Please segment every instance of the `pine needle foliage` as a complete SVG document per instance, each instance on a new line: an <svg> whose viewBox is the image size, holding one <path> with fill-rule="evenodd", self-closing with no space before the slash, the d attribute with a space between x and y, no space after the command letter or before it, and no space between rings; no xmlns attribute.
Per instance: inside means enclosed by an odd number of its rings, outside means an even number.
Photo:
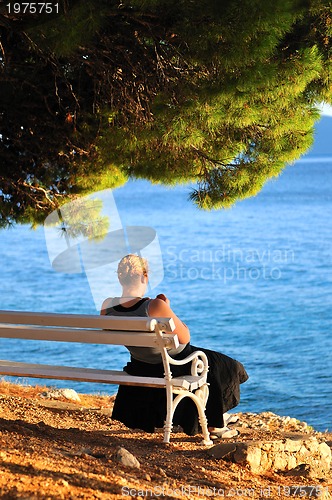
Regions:
<svg viewBox="0 0 332 500"><path fill-rule="evenodd" d="M132 177L170 185L192 182L196 185L190 199L203 209L230 207L237 201L257 194L268 179L278 176L282 169L305 153L312 144L314 123L319 117L316 105L322 101L332 102L332 2L324 0L125 0L61 0L58 13L46 14L15 13L2 4L0 9L0 227L15 222L41 223L47 214L67 201L97 190L119 186Z"/></svg>

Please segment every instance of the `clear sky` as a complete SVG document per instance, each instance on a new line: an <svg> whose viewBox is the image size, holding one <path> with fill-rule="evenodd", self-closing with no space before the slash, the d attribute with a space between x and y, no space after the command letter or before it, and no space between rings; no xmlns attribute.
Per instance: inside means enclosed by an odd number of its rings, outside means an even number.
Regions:
<svg viewBox="0 0 332 500"><path fill-rule="evenodd" d="M322 114L328 116L332 116L332 106L328 104L322 104Z"/></svg>

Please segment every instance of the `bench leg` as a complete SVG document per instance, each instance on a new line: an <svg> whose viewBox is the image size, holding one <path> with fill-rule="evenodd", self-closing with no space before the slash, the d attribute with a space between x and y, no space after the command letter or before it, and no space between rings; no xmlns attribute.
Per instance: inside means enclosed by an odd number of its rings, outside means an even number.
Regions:
<svg viewBox="0 0 332 500"><path fill-rule="evenodd" d="M210 434L208 430L208 424L205 412L206 403L208 398L209 392L208 385L206 384L202 386L202 387L195 391L193 400L195 401L198 412L198 416L200 425L202 430L203 438L203 445L210 445L214 443L210 438Z"/></svg>
<svg viewBox="0 0 332 500"><path fill-rule="evenodd" d="M177 405L174 406L173 399L173 392L171 388L172 387L167 387L166 390L166 406L167 404L166 413L166 419L164 425L164 438L163 442L165 443L169 443L170 441L170 436L173 426L173 417L175 409Z"/></svg>
<svg viewBox="0 0 332 500"><path fill-rule="evenodd" d="M174 391L177 395L173 401L172 400L171 411L167 413L167 417L165 422L164 431L164 442L169 442L170 434L172 427L172 422L173 416L177 406L184 397L190 397L194 402L197 408L199 421L202 430L203 438L202 443L207 446L213 444L213 442L210 438L210 434L208 430L208 426L207 419L205 413L205 408L208 395L208 387L209 386L205 385L193 393L186 391L177 390L176 392Z"/></svg>
<svg viewBox="0 0 332 500"><path fill-rule="evenodd" d="M166 420L164 426L164 438L163 442L165 443L169 443L170 441L170 435L173 427L172 422L172 415L167 415Z"/></svg>

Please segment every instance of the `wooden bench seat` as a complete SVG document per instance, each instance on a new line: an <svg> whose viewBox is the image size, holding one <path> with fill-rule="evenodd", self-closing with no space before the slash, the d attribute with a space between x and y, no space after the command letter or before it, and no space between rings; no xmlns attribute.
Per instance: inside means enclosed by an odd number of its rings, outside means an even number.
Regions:
<svg viewBox="0 0 332 500"><path fill-rule="evenodd" d="M86 382L136 386L146 386L159 388L166 387L166 382L164 378L136 376L130 375L123 371L73 367L26 363L13 361L0 360L0 374L8 376L54 379L80 381ZM172 378L172 386L190 391L194 391L205 383L203 376L185 376Z"/></svg>
<svg viewBox="0 0 332 500"><path fill-rule="evenodd" d="M29 341L73 342L80 343L148 347L158 347L164 366L164 378L136 376L130 375L124 371L81 367L57 366L42 364L34 364L10 360L0 360L0 374L7 376L68 380L109 384L165 388L166 394L167 409L164 430L164 442L169 442L173 423L173 415L178 404L185 397L190 397L196 404L203 435L203 444L211 444L205 413L205 407L208 395L207 375L208 371L208 366L205 354L199 350L183 360L174 360L168 353L169 348L176 348L179 344L177 335L173 333L175 322L170 318L120 317L71 314L42 313L15 311L0 311L0 338L22 339ZM172 378L171 365L183 365L191 362L191 375Z"/></svg>

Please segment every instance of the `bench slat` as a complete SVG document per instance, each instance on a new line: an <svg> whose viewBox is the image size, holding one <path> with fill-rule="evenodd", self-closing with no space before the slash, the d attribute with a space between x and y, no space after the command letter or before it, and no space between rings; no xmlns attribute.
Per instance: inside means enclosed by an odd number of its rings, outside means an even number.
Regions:
<svg viewBox="0 0 332 500"><path fill-rule="evenodd" d="M93 315L71 314L43 313L16 311L8 311L0 310L0 323L4 323L33 325L50 326L84 328L97 328L123 331L154 331L153 323L155 319L165 332L172 332L175 328L174 322L172 318L150 318L142 317L142 319L136 317L120 316L101 316Z"/></svg>
<svg viewBox="0 0 332 500"><path fill-rule="evenodd" d="M86 343L95 344L106 344L131 346L156 347L156 335L152 332L140 332L130 331L132 332L116 331L91 330L53 328L45 328L37 326L11 325L4 325L0 324L0 337L7 338L17 338L29 340L38 340L53 341ZM167 347L173 348L179 345L176 334L168 333L163 335Z"/></svg>
<svg viewBox="0 0 332 500"><path fill-rule="evenodd" d="M0 371L2 375L24 377L53 379L103 383L120 385L160 387L166 387L165 378L135 376L130 375L123 371L109 370L104 370L88 368L68 367L25 363L13 361L0 360ZM172 379L172 385L178 388L182 388L188 390L194 390L202 385L204 381L202 377L186 376Z"/></svg>
<svg viewBox="0 0 332 500"><path fill-rule="evenodd" d="M171 378L171 366L173 362L166 352L166 348L174 348L179 346L179 338L174 333L175 327L173 318L156 318L117 316L107 316L27 312L19 311L0 311L0 338L20 339L24 340L53 341L107 345L115 345L145 347L156 347L161 355L164 367L164 377L153 377L133 376L123 371L78 367L45 365L5 360L0 361L0 375L15 377L22 377L53 380L63 380L120 385L162 388L166 389L166 417L164 429L164 442L169 443L173 419L173 415L179 401L184 397L190 397L196 405L204 438L204 444L211 445L205 412L205 407L208 395L207 374L208 368L206 355L198 352L196 356L191 355L182 362L192 362L191 369L193 374L201 371L200 375L185 375L181 377ZM202 387L201 392L193 392Z"/></svg>

